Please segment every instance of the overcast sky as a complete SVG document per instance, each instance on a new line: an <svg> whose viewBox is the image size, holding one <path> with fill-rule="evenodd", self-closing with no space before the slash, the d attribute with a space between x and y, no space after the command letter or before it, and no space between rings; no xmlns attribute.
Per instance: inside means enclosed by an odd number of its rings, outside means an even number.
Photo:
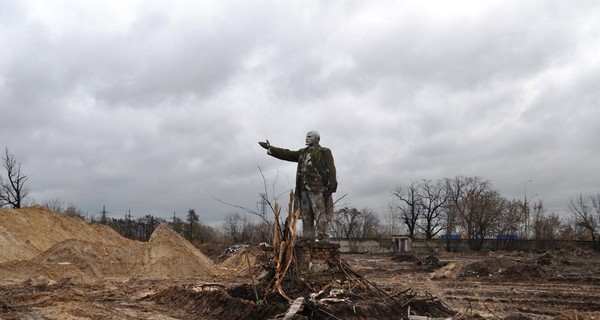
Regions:
<svg viewBox="0 0 600 320"><path fill-rule="evenodd" d="M519 0L505 1L246 1L163 1L133 0L97 1L0 1L0 147L6 147L21 163L33 201L41 203L55 199L72 204L89 213L100 213L104 204L112 217L151 215L182 218L193 207L203 223L217 225L229 213L239 211L212 198L254 209L264 188L261 167L270 193L281 194L294 187L296 164L269 157L256 141L267 139L274 145L295 150L303 148L306 131L317 130L321 135L321 145L331 148L338 172L338 196L347 194L342 204L385 214L394 189L415 180L475 176L488 179L505 198L542 200L550 212L564 213L573 194L600 191L600 1Z"/></svg>

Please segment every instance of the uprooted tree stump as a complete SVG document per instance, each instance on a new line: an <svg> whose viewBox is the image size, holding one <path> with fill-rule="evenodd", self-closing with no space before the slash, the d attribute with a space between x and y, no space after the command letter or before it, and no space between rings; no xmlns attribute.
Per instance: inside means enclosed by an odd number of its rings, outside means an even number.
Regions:
<svg viewBox="0 0 600 320"><path fill-rule="evenodd" d="M340 258L339 245L320 240L296 238L296 226L300 213L300 208L293 209L294 195L291 191L288 211L288 215L282 226L279 220L281 208L277 202L273 208L275 219L273 237L273 260L275 265L270 287L279 293L291 302L286 292L300 292L310 290L317 290L334 280L344 278L345 274L339 264Z"/></svg>
<svg viewBox="0 0 600 320"><path fill-rule="evenodd" d="M289 302L290 306L284 319L370 319L374 316L382 319L396 318L401 314L413 314L443 317L453 316L457 313L438 299L431 296L421 297L410 289L394 292L385 292L353 270L340 256L339 245L322 241L296 238L296 223L300 214L299 209L292 211L293 193L291 193L288 215L282 227L279 221L280 207L276 202L274 209L275 217L273 244L273 251L264 265L269 272L267 276L261 280L260 285L267 288L268 294L277 292Z"/></svg>

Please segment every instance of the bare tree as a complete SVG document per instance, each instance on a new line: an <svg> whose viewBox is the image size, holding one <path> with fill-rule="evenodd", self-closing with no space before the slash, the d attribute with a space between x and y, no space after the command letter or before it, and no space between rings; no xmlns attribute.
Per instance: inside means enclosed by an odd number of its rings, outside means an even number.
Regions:
<svg viewBox="0 0 600 320"><path fill-rule="evenodd" d="M480 250L486 237L497 233L499 223L507 209L508 201L500 195L498 191L494 190L489 190L480 196L477 206L476 204L474 213L475 221L475 232L472 238L472 248L476 250Z"/></svg>
<svg viewBox="0 0 600 320"><path fill-rule="evenodd" d="M430 180L424 179L419 182L418 192L420 193L421 204L422 206L421 215L423 223L416 225L424 234L426 239L431 239L444 229L444 221L447 217L449 194L448 189L442 179L434 182Z"/></svg>
<svg viewBox="0 0 600 320"><path fill-rule="evenodd" d="M256 209L253 209L246 207L226 202L216 197L209 193L215 200L227 205L244 211L245 212L259 217L261 221L260 226L260 241L269 241L272 239L273 225L273 221L271 214L275 215L276 211L274 206L279 197L289 192L289 189L282 193L276 194L275 187L278 177L275 178L275 182L271 186L271 194L269 191L267 180L261 167L257 167L261 175L263 182L264 191L259 193L259 201L257 202ZM280 225L282 222L278 216L274 216ZM228 225L227 221L224 225ZM223 227L227 229L227 226ZM226 234L227 230L225 230Z"/></svg>
<svg viewBox="0 0 600 320"><path fill-rule="evenodd" d="M199 223L196 227L196 229L194 233L195 234L195 238L193 240L201 243L216 242L219 240L219 232L212 227Z"/></svg>
<svg viewBox="0 0 600 320"><path fill-rule="evenodd" d="M9 151L6 147L5 152L2 158L2 162L7 174L7 178L6 182L0 175L0 208L8 205L14 208L21 208L24 200L27 196L29 192L25 187L25 183L29 178L21 172L21 165Z"/></svg>
<svg viewBox="0 0 600 320"><path fill-rule="evenodd" d="M374 211L369 208L364 208L360 211L355 208L345 207L335 211L335 216L329 227L332 237L337 238L350 239L369 238L381 236L382 225L378 215Z"/></svg>
<svg viewBox="0 0 600 320"><path fill-rule="evenodd" d="M563 227L559 230L559 240L576 240L583 241L590 240L589 231L583 228L582 227L573 216L563 221Z"/></svg>
<svg viewBox="0 0 600 320"><path fill-rule="evenodd" d="M63 213L70 216L79 218L85 221L86 221L86 216L85 212L73 204L69 204L66 208ZM89 217L92 218L94 217Z"/></svg>
<svg viewBox="0 0 600 320"><path fill-rule="evenodd" d="M400 220L407 226L410 237L414 238L419 218L420 218L423 207L418 183L413 181L408 187L397 187L392 194L400 201L398 206L400 213Z"/></svg>
<svg viewBox="0 0 600 320"><path fill-rule="evenodd" d="M574 218L576 225L586 230L588 233L591 239L600 251L600 193L596 194L579 194L571 198L568 207Z"/></svg>
<svg viewBox="0 0 600 320"><path fill-rule="evenodd" d="M223 229L224 235L230 239L232 243L242 243L249 242L252 240L253 232L256 226L252 222L247 216L243 216L238 213L230 213L225 219L223 225Z"/></svg>
<svg viewBox="0 0 600 320"><path fill-rule="evenodd" d="M388 202L387 210L384 214L383 229L383 234L386 236L391 236L399 233L399 229L398 225L400 221L397 205L392 202Z"/></svg>
<svg viewBox="0 0 600 320"><path fill-rule="evenodd" d="M496 232L501 235L517 235L521 229L521 227L526 221L527 216L522 209L523 205L522 200L514 200L510 201L506 199L502 198L497 200L502 202L502 210L500 219L498 219L498 223L496 228ZM520 236L523 237L523 234Z"/></svg>
<svg viewBox="0 0 600 320"><path fill-rule="evenodd" d="M63 212L65 211L65 207L64 202L58 199L51 199L53 200L45 201L42 205L53 211L58 212Z"/></svg>
<svg viewBox="0 0 600 320"><path fill-rule="evenodd" d="M362 209L362 231L360 236L363 238L372 238L381 236L383 227L382 226L381 221L378 215L371 209L366 207Z"/></svg>
<svg viewBox="0 0 600 320"><path fill-rule="evenodd" d="M459 176L450 181L452 205L464 227L472 250L480 250L485 238L494 228L504 208L505 203L499 195L497 191L493 190L490 182L477 177L467 177Z"/></svg>
<svg viewBox="0 0 600 320"><path fill-rule="evenodd" d="M452 203L452 198L449 198L446 207L445 227L446 237L446 251L450 252L452 250L451 245L452 240L455 235L456 229L460 224L459 216L458 211ZM446 185L449 195L451 195L450 184L448 179L446 179Z"/></svg>
<svg viewBox="0 0 600 320"><path fill-rule="evenodd" d="M533 220L532 224L533 234L533 240L553 240L559 237L561 231L563 226L562 222L559 216L553 213L547 214L545 209L541 200L533 206Z"/></svg>
<svg viewBox="0 0 600 320"><path fill-rule="evenodd" d="M345 207L335 211L335 216L329 226L330 230L331 236L335 238L345 238L343 239L357 238L360 232L361 220L361 212L354 208Z"/></svg>

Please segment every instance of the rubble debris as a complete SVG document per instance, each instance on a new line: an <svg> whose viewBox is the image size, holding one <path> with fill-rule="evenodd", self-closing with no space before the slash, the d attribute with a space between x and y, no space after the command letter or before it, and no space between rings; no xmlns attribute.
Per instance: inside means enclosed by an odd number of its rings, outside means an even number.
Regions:
<svg viewBox="0 0 600 320"><path fill-rule="evenodd" d="M415 263L417 264L417 265L422 267L426 270L431 272L436 270L446 265L446 263L442 263L436 256L430 255Z"/></svg>
<svg viewBox="0 0 600 320"><path fill-rule="evenodd" d="M224 250L223 254L221 254L218 258L219 260L228 258L241 250L246 249L249 247L249 244L236 244L228 247Z"/></svg>

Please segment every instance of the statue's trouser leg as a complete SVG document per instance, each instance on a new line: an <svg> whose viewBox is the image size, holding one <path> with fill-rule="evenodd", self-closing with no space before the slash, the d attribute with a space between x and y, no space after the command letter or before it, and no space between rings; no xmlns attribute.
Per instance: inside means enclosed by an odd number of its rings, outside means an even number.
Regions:
<svg viewBox="0 0 600 320"><path fill-rule="evenodd" d="M310 218L307 217L306 219L302 219L303 232L303 236L304 238L313 239L315 238L314 221Z"/></svg>
<svg viewBox="0 0 600 320"><path fill-rule="evenodd" d="M334 208L333 197L334 196L330 195L328 197L324 199L325 207L325 215L324 220L322 217L320 220L322 224L320 228L321 228L322 232L321 231L322 239L328 239L329 237L329 230L328 228L332 221L334 214Z"/></svg>
<svg viewBox="0 0 600 320"><path fill-rule="evenodd" d="M320 239L328 239L328 225L330 218L328 220L326 203L324 198L322 192L307 192L309 196L312 210L314 214L314 219L316 224L317 238Z"/></svg>
<svg viewBox="0 0 600 320"><path fill-rule="evenodd" d="M303 238L315 239L315 235L314 224L315 224L311 201L308 191L302 191L300 200L301 204L301 212L300 219L302 220Z"/></svg>

